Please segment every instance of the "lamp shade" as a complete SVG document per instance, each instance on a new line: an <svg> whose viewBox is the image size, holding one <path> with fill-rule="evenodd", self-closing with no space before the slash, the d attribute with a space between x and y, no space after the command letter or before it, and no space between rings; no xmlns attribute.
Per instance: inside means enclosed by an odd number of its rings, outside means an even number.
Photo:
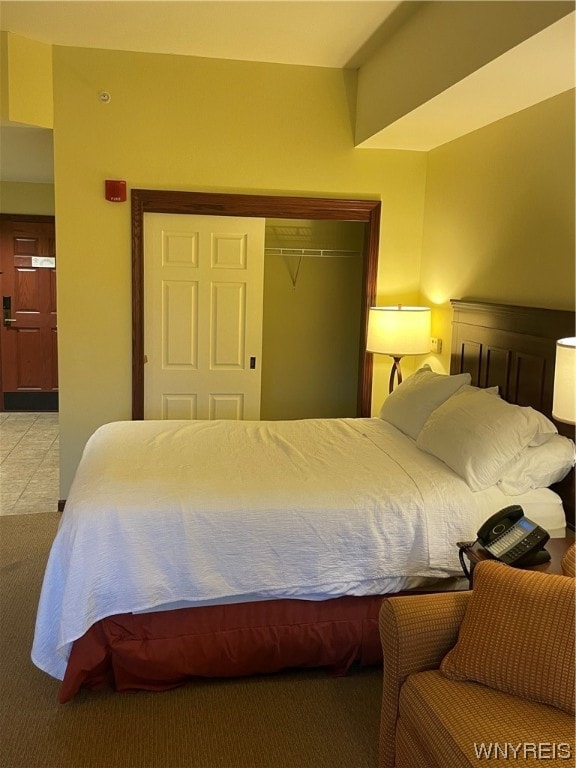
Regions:
<svg viewBox="0 0 576 768"><path fill-rule="evenodd" d="M431 347L431 308L424 307L396 305L385 307L373 307L369 309L367 344L367 351L399 357L406 355L414 355L430 353Z"/></svg>
<svg viewBox="0 0 576 768"><path fill-rule="evenodd" d="M556 357L554 383L553 406L553 418L559 421L570 424L576 424L576 375L576 337L558 339L556 347Z"/></svg>

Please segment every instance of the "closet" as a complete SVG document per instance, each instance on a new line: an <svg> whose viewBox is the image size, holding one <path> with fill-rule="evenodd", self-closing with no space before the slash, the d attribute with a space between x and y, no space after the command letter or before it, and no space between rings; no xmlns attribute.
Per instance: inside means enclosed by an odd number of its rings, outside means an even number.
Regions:
<svg viewBox="0 0 576 768"><path fill-rule="evenodd" d="M358 383L361 311L363 288L363 255L366 224L359 222L289 219L266 219L265 235L261 419L355 417L358 412Z"/></svg>
<svg viewBox="0 0 576 768"><path fill-rule="evenodd" d="M135 420L144 418L144 369L145 365L144 310L144 218L147 213L263 218L269 232L264 245L264 293L262 319L265 327L261 370L264 389L260 419L368 416L371 411L372 356L366 353L365 324L368 307L375 303L381 204L376 200L252 195L132 189L132 415ZM286 253L287 248L297 249L299 253Z"/></svg>

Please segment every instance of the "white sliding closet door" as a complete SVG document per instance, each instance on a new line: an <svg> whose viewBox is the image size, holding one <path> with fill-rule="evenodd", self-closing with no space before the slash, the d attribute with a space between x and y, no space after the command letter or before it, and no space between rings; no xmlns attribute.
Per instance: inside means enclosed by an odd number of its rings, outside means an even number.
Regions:
<svg viewBox="0 0 576 768"><path fill-rule="evenodd" d="M144 368L144 418L151 419L258 419L260 415L264 250L265 219L147 213L144 217L144 342L146 361Z"/></svg>

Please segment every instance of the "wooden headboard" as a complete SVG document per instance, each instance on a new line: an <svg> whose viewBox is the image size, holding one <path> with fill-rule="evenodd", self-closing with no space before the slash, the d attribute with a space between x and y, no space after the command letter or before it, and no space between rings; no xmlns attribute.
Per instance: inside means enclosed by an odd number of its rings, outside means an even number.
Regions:
<svg viewBox="0 0 576 768"><path fill-rule="evenodd" d="M501 396L509 402L523 406L531 406L552 419L553 382L557 339L575 335L576 313L569 311L491 303L473 299L451 300L453 311L453 325L450 373L470 372L474 386L487 387L498 385ZM552 488L562 497L569 528L575 529L574 470L566 479ZM560 433L574 440L575 434L573 426L555 422Z"/></svg>

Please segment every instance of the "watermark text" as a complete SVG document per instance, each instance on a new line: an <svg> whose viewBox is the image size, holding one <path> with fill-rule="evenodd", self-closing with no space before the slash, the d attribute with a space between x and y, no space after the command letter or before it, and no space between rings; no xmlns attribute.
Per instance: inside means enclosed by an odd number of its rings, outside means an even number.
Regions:
<svg viewBox="0 0 576 768"><path fill-rule="evenodd" d="M478 760L524 760L528 759L547 760L570 760L573 754L572 745L567 742L522 742L518 743L504 742L474 742L474 749L475 755Z"/></svg>

